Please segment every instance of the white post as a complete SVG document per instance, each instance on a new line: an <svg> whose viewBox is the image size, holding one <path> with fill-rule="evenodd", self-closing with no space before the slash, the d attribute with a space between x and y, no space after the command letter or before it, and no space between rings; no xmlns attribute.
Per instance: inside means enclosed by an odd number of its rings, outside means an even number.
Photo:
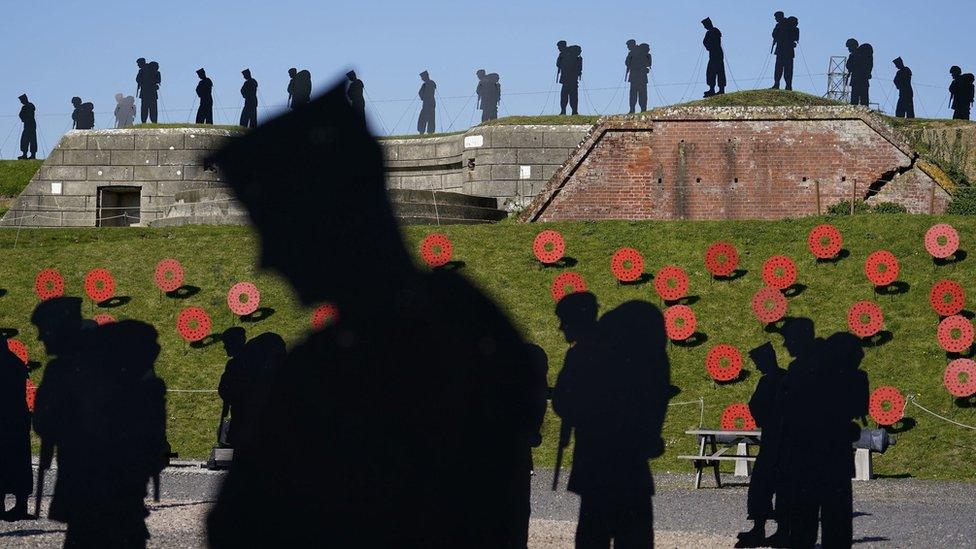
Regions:
<svg viewBox="0 0 976 549"><path fill-rule="evenodd" d="M739 477L748 477L751 473L751 465L748 459L737 459L735 462L734 476ZM737 444L736 456L748 456L748 445L744 441Z"/></svg>
<svg viewBox="0 0 976 549"><path fill-rule="evenodd" d="M855 454L855 475L854 480L863 481L869 480L873 478L872 462L872 458L870 450L861 448L857 448Z"/></svg>

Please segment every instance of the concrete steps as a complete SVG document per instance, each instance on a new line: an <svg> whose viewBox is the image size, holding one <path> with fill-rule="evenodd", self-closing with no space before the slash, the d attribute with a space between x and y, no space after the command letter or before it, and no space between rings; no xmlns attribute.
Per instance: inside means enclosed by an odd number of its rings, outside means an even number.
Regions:
<svg viewBox="0 0 976 549"><path fill-rule="evenodd" d="M403 224L429 224L433 225L448 224L470 224L493 223L508 217L506 212L497 208L497 201L493 198L479 197L449 192L390 189L389 192L395 216Z"/></svg>

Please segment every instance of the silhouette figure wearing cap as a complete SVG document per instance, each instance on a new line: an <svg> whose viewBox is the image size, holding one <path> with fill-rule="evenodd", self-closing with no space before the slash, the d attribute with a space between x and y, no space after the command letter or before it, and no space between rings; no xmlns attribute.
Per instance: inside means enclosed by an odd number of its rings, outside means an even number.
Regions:
<svg viewBox="0 0 976 549"><path fill-rule="evenodd" d="M239 349L227 349L235 353L228 362L220 380L218 391L220 396L229 407L232 419L229 434L229 443L234 446L254 429L254 425L264 401L264 392L274 372L280 365L284 358L286 350L284 340L277 333L267 332L251 339ZM238 345L237 334L231 337L232 345Z"/></svg>
<svg viewBox="0 0 976 549"><path fill-rule="evenodd" d="M27 366L8 348L7 338L0 333L0 514L3 520L14 522L28 518L27 500L33 490L30 439L30 415L25 398L26 382L28 378ZM5 509L5 500L7 493L15 496L15 505L9 511Z"/></svg>
<svg viewBox="0 0 976 549"><path fill-rule="evenodd" d="M81 98L76 96L71 99L71 104L73 105L72 122L73 129L82 130L86 130L94 128L94 105L90 102L82 102Z"/></svg>
<svg viewBox="0 0 976 549"><path fill-rule="evenodd" d="M242 74L245 81L241 88L240 92L244 100L244 105L241 113L239 125L246 128L255 128L257 125L257 118L258 98L257 94L258 82L253 78L249 69L243 69Z"/></svg>
<svg viewBox="0 0 976 549"><path fill-rule="evenodd" d="M120 128L132 126L134 122L136 114L135 99L133 96L126 96L122 93L116 93L115 98L117 103L114 111L115 121L115 127Z"/></svg>
<svg viewBox="0 0 976 549"><path fill-rule="evenodd" d="M557 72L557 80L561 84L560 101L560 115L566 115L566 105L570 105L572 115L578 115L578 99L579 83L581 79L583 70L583 59L581 55L581 47L577 45L567 46L566 40L560 40L556 45L559 52L556 62Z"/></svg>
<svg viewBox="0 0 976 549"><path fill-rule="evenodd" d="M260 264L285 276L303 303L335 302L343 315L335 324L315 332L292 348L271 381L253 431L236 442L234 462L208 519L208 537L211 547L504 547L509 535L512 507L519 504L511 486L524 481L526 448L538 430L536 375L522 338L501 311L464 278L451 271L418 272L404 244L386 191L382 150L349 103L341 82L303 108L273 119L224 148L213 159L249 213L260 238ZM310 256L308 242L330 241L329 262ZM299 456L309 474L281 465L281 456ZM309 204L319 204L317 215L294 215ZM358 268L382 256L384 269Z"/></svg>
<svg viewBox="0 0 976 549"><path fill-rule="evenodd" d="M287 89L288 95L288 106L293 109L297 108L309 102L311 95L311 78L309 70L302 70L300 71L295 68L290 68L288 72L290 79Z"/></svg>
<svg viewBox="0 0 976 549"><path fill-rule="evenodd" d="M899 95L896 107L896 117L910 119L915 118L912 82L912 73L911 69L904 65L903 58L899 57L892 61L897 69L893 82L895 87L898 91Z"/></svg>
<svg viewBox="0 0 976 549"><path fill-rule="evenodd" d="M17 159L35 159L37 150L37 127L35 115L35 107L33 103L29 102L27 94L22 94L18 98L22 105L18 116L23 124L23 130L21 135L20 146L21 154Z"/></svg>
<svg viewBox="0 0 976 549"><path fill-rule="evenodd" d="M365 110L364 83L359 79L354 71L349 71L346 75L348 82L346 93L350 104L363 120L365 120Z"/></svg>
<svg viewBox="0 0 976 549"><path fill-rule="evenodd" d="M703 45L708 52L709 58L706 70L706 82L710 89L704 93L704 97L709 97L719 94L725 94L726 83L727 85L724 61L724 53L721 42L722 34L720 30L714 26L710 18L706 18L701 22L706 31L703 41ZM718 85L718 91L715 90L716 84Z"/></svg>
<svg viewBox="0 0 976 549"><path fill-rule="evenodd" d="M873 47L869 44L860 44L856 39L852 38L845 43L850 55L846 63L847 73L846 78L850 86L851 104L868 106L870 102L869 97L869 82L872 76L873 66Z"/></svg>
<svg viewBox="0 0 976 549"><path fill-rule="evenodd" d="M199 124L214 124L213 113L213 81L207 76L204 67L196 70L199 80L195 90L199 100L199 106L196 115L195 123Z"/></svg>
<svg viewBox="0 0 976 549"><path fill-rule="evenodd" d="M792 90L794 67L795 49L800 38L800 32L798 26L798 19L794 17L786 17L782 11L777 11L774 15L776 23L772 33L773 43L773 51L776 57L776 62L774 72L774 84L771 89L779 89L781 79L785 79L785 90Z"/></svg>
<svg viewBox="0 0 976 549"><path fill-rule="evenodd" d="M421 111L418 118L417 129L419 134L432 134L436 132L435 125L436 98L436 83L429 78L429 73L425 70L419 75L423 83L418 91L418 95L422 103Z"/></svg>
<svg viewBox="0 0 976 549"><path fill-rule="evenodd" d="M637 104L640 104L641 112L647 111L647 93L648 75L652 65L652 61L649 44L643 43L638 45L635 40L631 39L627 41L628 54L625 59L625 76L630 85L630 114L634 114Z"/></svg>
<svg viewBox="0 0 976 549"><path fill-rule="evenodd" d="M139 68L136 78L137 88L137 95L141 100L141 121L146 124L147 120L157 124L158 118L158 91L161 85L161 74L159 70L159 66L157 62L147 62L145 58L139 58L136 63Z"/></svg>
<svg viewBox="0 0 976 549"><path fill-rule="evenodd" d="M476 73L478 80L478 84L476 89L476 93L478 100L477 108L482 110L482 122L493 120L498 118L498 106L500 101L501 89L499 81L501 77L496 73L487 74L484 69L479 69Z"/></svg>
<svg viewBox="0 0 976 549"><path fill-rule="evenodd" d="M961 68L957 66L951 66L950 71L952 82L949 87L950 97L950 107L953 111L953 119L969 120L973 101L976 96L976 88L974 88L974 81L976 78L972 73L963 74Z"/></svg>

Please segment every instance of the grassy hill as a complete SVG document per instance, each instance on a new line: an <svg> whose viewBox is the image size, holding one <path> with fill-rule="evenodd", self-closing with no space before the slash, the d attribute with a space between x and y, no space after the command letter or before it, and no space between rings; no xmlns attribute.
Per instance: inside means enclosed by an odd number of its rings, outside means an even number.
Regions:
<svg viewBox="0 0 976 549"><path fill-rule="evenodd" d="M680 389L668 414L665 432L667 453L655 466L662 470L690 471L690 465L673 457L694 451L694 441L682 431L699 425L699 397L704 401L703 424L715 427L726 404L747 401L759 377L750 364L741 380L720 386L710 380L703 365L708 348L721 342L737 345L742 351L771 340L784 364L787 358L778 335L766 332L748 310L751 296L761 285L761 263L773 254L786 254L796 259L802 291L789 299L789 315L812 317L821 336L846 328L846 311L853 302L872 298L882 306L891 341L867 349L863 367L870 374L872 387L890 384L915 395L927 408L956 421L976 426L976 402L957 402L943 389L942 374L948 359L935 340L937 317L927 304L931 284L944 277L959 281L971 296L976 295L976 272L972 256L954 265L935 267L922 246L922 236L935 219L923 216L873 214L833 219L843 233L849 256L834 264L815 264L806 247L806 233L823 219L764 222L602 222L441 227L454 242L455 258L465 264L461 271L499 302L530 341L540 344L550 356L550 381L558 374L566 347L556 323L549 287L556 273L570 269L583 275L605 311L629 299L644 299L661 305L650 283L620 286L611 275L608 262L615 248L632 245L644 254L648 274L669 263L685 267L690 277L690 301L706 341L695 347L671 345L672 383ZM179 229L0 230L0 326L29 344L32 360L45 361L28 318L37 300L32 290L34 274L43 267L56 267L65 275L69 294L82 295L84 273L97 266L111 269L118 282L117 294L132 298L119 308L99 310L86 300L86 314L100 312L152 322L160 330L163 350L156 368L172 390L215 389L225 360L220 344L194 349L176 336L175 317L182 306L199 305L211 312L214 333L236 324L245 326L250 337L268 330L281 333L291 345L308 331L310 311L298 306L287 286L278 277L254 270L255 239L246 227L188 227ZM898 436L898 444L875 461L878 474L976 480L976 436L972 431L949 424L908 405L909 428ZM211 444L221 404L214 393L176 392L169 393L169 427L171 442L181 456L205 457ZM890 249L901 261L901 276L909 291L898 295L876 295L862 273L865 256L878 249ZM227 311L225 294L232 283L253 280L262 291L262 305L274 311L259 322L241 323ZM703 267L703 251L714 240L729 240L739 248L744 276L733 281L712 281ZM545 227L562 231L567 241L567 254L578 263L569 269L541 268L530 253L533 237ZM164 257L177 257L186 267L187 283L201 290L183 301L166 297L151 284L154 265ZM536 453L536 463L552 466L558 426L550 414L545 426L545 443ZM976 218L943 218L958 228L964 249L973 250ZM408 227L405 234L412 250L434 227ZM43 372L38 368L31 376L37 382ZM831 406L830 395L824 395L823 406Z"/></svg>
<svg viewBox="0 0 976 549"><path fill-rule="evenodd" d="M43 163L43 160L0 160L0 217L6 212L9 202L20 194Z"/></svg>

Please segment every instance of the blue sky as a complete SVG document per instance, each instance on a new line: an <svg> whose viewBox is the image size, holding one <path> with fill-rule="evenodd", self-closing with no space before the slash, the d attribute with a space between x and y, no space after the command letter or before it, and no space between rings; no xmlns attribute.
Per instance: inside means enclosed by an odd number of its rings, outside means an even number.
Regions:
<svg viewBox="0 0 976 549"><path fill-rule="evenodd" d="M976 44L970 33L976 2L936 0L930 2L833 0L815 2L763 1L608 2L562 1L454 1L210 0L153 2L4 0L0 44L0 157L9 158L18 155L18 95L26 91L38 108L42 155L70 125L70 97L77 95L96 104L96 127L111 126L115 92L134 93L135 58L158 60L163 76L161 122L186 122L192 115L197 68L204 66L215 82L217 123L235 122L239 116L241 69L249 67L260 84L261 118L281 108L286 99L287 69L292 66L310 69L316 89L324 89L352 66L365 82L370 120L376 133L413 133L417 112L418 73L427 68L438 85L438 130L463 129L478 119L472 96L478 67L500 73L503 93L500 115L553 113L558 97L553 83L556 40L581 44L585 61L582 113L626 111L623 66L627 38L650 43L654 56L652 106L700 97L704 87L704 62L694 71L701 49L701 19L708 15L723 32L732 90L770 86L773 62L768 55L774 10L798 16L803 34L796 60L795 89L823 95L829 56L847 54L843 44L850 36L874 44L876 60L871 99L892 113L894 105L892 58L902 56L915 74L917 115L945 117L950 64L976 73Z"/></svg>

